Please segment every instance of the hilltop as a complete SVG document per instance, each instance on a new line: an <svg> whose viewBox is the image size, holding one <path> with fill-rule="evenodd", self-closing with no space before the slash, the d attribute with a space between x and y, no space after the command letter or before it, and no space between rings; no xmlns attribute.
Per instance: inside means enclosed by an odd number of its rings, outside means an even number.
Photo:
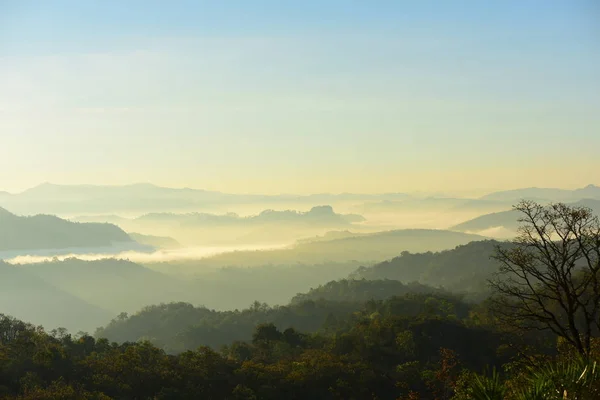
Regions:
<svg viewBox="0 0 600 400"><path fill-rule="evenodd" d="M109 247L115 244L123 244L132 248L139 248L139 244L134 241L121 229L115 225L99 223L76 223L50 215L18 216L0 207L0 251L6 252L11 251L35 250L81 248Z"/></svg>

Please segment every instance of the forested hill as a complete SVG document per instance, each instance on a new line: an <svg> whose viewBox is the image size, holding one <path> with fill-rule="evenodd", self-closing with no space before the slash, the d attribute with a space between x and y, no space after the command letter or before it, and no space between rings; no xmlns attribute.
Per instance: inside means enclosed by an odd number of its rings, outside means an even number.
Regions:
<svg viewBox="0 0 600 400"><path fill-rule="evenodd" d="M180 303L153 307L136 317L131 317L128 324L117 323L100 334L113 338L123 333L122 328L131 328L130 337L137 338L150 328L177 344L190 349L177 355L170 355L146 341L112 344L106 339L58 333L51 336L19 321L0 315L0 349L5 356L1 364L4 379L0 380L0 397L26 399L280 399L353 399L440 398L435 395L456 383L462 369L481 371L488 365L498 366L514 357L514 351L499 351L502 335L486 327L473 326L467 319L468 306L456 300L415 295L358 305L347 303L308 302L295 308L268 309L261 306L240 312L218 313ZM309 332L324 319L327 327L317 333ZM194 321L196 325L182 331L181 321ZM201 345L208 343L220 348L220 352ZM276 323L256 324L262 318ZM146 337L157 344L160 339ZM246 341L231 341L243 337Z"/></svg>
<svg viewBox="0 0 600 400"><path fill-rule="evenodd" d="M370 300L383 300L391 297L404 295L408 293L431 294L442 294L442 291L416 282L406 284L395 280L368 280L364 279L360 280L342 279L343 280L332 281L312 289L306 293L298 294L292 298L291 304L298 304L308 301L317 301L322 300L344 302L366 302Z"/></svg>
<svg viewBox="0 0 600 400"><path fill-rule="evenodd" d="M519 212L514 210L507 210L483 215L458 224L448 229L455 231L468 232L480 232L488 229L501 227L506 229L511 233L510 237L516 235L517 228L522 224L518 221L521 216ZM600 216L600 200L596 199L582 199L582 200L568 204L577 207L583 207L591 209L593 213Z"/></svg>
<svg viewBox="0 0 600 400"><path fill-rule="evenodd" d="M21 250L55 249L85 247L99 247L110 246L115 243L129 243L136 244L124 231L115 225L94 223L75 223L50 215L18 216L0 207L0 251Z"/></svg>
<svg viewBox="0 0 600 400"><path fill-rule="evenodd" d="M149 306L132 315L122 314L105 327L97 330L95 336L117 342L133 342L145 339L171 353L176 353L197 348L201 346L209 346L216 349L236 341L251 341L253 331L258 324L272 323L279 329L283 330L291 327L302 332L332 331L343 327L347 321L351 321L353 313L372 308L374 312L384 304L380 311L406 317L426 314L431 316L454 315L463 318L467 316L470 306L457 296L429 289L418 288L422 293L412 292L402 284L383 281L361 281L353 283L365 293L360 294L356 292L341 298L326 290L321 292L318 299L308 299L309 295L300 295L289 305L271 307L263 303L256 302L246 309L230 311L218 311L181 302ZM328 289L335 287L335 283L326 285ZM327 296L336 300L326 300Z"/></svg>
<svg viewBox="0 0 600 400"><path fill-rule="evenodd" d="M41 325L48 330L61 327L66 328L72 332L83 331L92 331L100 325L107 323L115 314L75 296L63 290L22 268L0 261L0 313L16 316L25 321L31 321L37 325Z"/></svg>
<svg viewBox="0 0 600 400"><path fill-rule="evenodd" d="M378 279L387 279L398 280L406 283L415 282L436 287L442 287L448 290L464 292L481 292L486 290L487 281L498 268L498 262L491 257L497 245L507 245L502 242L490 240L473 242L459 246L451 250L436 252L417 253L403 252L400 256L387 261L376 264L370 267L360 267L352 276L353 278Z"/></svg>

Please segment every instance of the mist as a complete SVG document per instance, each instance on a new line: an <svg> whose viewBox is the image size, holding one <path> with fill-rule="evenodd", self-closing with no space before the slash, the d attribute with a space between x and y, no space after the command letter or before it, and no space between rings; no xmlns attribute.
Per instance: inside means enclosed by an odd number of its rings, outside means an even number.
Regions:
<svg viewBox="0 0 600 400"><path fill-rule="evenodd" d="M100 253L86 252L69 253L68 250L63 251L59 250L46 250L53 255L40 255L32 254L15 256L11 258L8 254L0 252L0 258L6 262L12 264L34 264L52 261L56 260L61 261L68 259L77 259L86 261L90 261L108 259L119 259L126 260L138 263L154 263L189 260L197 260L221 254L242 251L255 251L268 250L287 247L286 245L276 246L256 246L248 245L246 246L201 247L191 247L172 249L158 249L153 251L145 252L128 251L112 253L108 253L104 252Z"/></svg>

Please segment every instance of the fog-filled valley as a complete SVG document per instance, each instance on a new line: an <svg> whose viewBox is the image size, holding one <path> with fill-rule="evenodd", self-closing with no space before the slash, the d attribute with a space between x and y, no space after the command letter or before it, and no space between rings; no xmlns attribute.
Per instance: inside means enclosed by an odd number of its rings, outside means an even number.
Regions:
<svg viewBox="0 0 600 400"><path fill-rule="evenodd" d="M136 210L141 213L148 195L153 208L164 202L190 209L196 200L199 210L204 210L204 191L166 189L150 185L135 185L122 187L64 186L46 184L33 189L49 196L48 202L30 200L28 193L4 196L11 199L1 205L22 210L33 207L44 214L19 216L4 208L0 209L0 255L2 259L2 309L15 317L50 328L66 327L72 332L93 332L121 313L135 314L147 306L174 302L223 311L246 308L254 303L285 306L297 295L339 280L390 280L458 293L469 299L483 298L487 292L486 282L498 266L490 258L495 245L516 235L519 216L509 205L525 195L544 204L567 199L574 206L587 206L595 213L600 213L600 188L593 186L571 191L543 189L527 189L489 194L480 199L436 197L417 198L410 195L328 195L275 197L282 207L301 198L305 211L264 209L265 196L210 195L207 207L222 207L223 213L196 211L151 212L134 216ZM469 213L467 219L456 225L430 228L428 222L413 221L422 213L438 216L440 221L449 221ZM119 215L118 201L113 205L108 199L127 195L128 214ZM105 215L67 217L75 211L90 211L101 208ZM263 210L255 214L237 214L253 206ZM17 302L13 301L19 293L31 293ZM331 200L334 206L308 202ZM401 220L409 213L413 219ZM50 215L59 209L64 213Z"/></svg>
<svg viewBox="0 0 600 400"><path fill-rule="evenodd" d="M524 248L538 245L542 255L550 251L549 264L584 237L577 232L600 232L600 187L589 186L583 191L564 192L542 189L515 191L514 196L531 195L534 200L512 198L514 192L491 194L494 205L475 199L428 198L363 204L360 195L340 213L331 205L308 204L304 211L268 209L241 217L235 204L228 204L226 213L186 212L153 212L136 217L115 215L70 217L45 214L20 216L0 207L0 333L0 354L18 354L25 364L0 364L4 371L15 369L52 377L65 359L92 373L94 378L80 377L70 385L56 376L41 392L48 399L110 394L114 397L175 393L173 398L193 398L201 392L213 398L232 392L238 398L275 398L288 395L293 379L301 382L291 398L319 398L323 383L337 391L335 398L367 398L365 386L383 396L400 393L436 393L446 362L457 363L472 369L521 361L521 346L534 354L553 354L553 333L516 332L495 318L493 283L504 264L518 263ZM477 216L441 230L403 220L404 213L429 213L449 222L466 211ZM568 257L577 268L596 267L598 238ZM188 362L178 370L198 385L192 387L153 370L157 363ZM6 392L20 385L0 376L0 388ZM41 361L48 347L59 353L52 361ZM461 375L453 363L449 375L459 385ZM461 383L468 391L482 386L476 380ZM140 376L157 382L150 386L136 386ZM222 377L211 377L217 368L228 368ZM493 211L512 202L517 206L509 210ZM414 375L419 371L435 374L433 378ZM370 218L383 218L387 224L372 223ZM231 379L241 383L213 385ZM543 241L535 242L535 226ZM555 233L544 233L550 223ZM195 368L210 368L197 375ZM278 379L269 389L265 382ZM57 190L54 201L63 202ZM307 362L312 372L302 369ZM131 204L144 203L142 197ZM507 342L520 347L505 347Z"/></svg>

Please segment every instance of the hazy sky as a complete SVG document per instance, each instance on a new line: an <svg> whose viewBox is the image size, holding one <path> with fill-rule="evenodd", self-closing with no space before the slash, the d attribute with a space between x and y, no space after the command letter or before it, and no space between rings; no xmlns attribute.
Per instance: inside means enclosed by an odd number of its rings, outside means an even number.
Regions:
<svg viewBox="0 0 600 400"><path fill-rule="evenodd" d="M292 193L353 191L358 192L485 190L529 186L575 187L600 182L600 6L595 0L413 1L292 0L136 1L0 1L0 190L17 191L43 182L116 184L147 182L169 186L185 186L234 192Z"/></svg>

